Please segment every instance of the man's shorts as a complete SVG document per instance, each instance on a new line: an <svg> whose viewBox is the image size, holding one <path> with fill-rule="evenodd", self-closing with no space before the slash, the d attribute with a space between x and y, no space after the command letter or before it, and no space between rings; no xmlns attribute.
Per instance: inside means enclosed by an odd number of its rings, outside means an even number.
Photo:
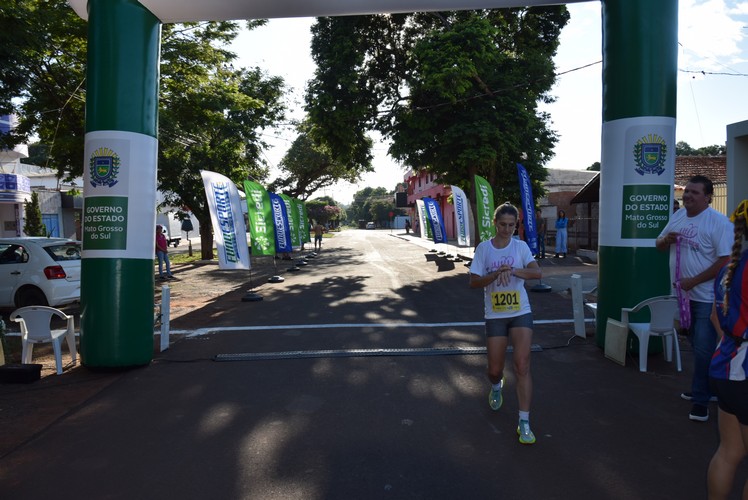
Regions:
<svg viewBox="0 0 748 500"><path fill-rule="evenodd" d="M717 396L719 408L725 412L735 415L739 422L743 425L748 425L748 380L741 381L737 381L722 379L709 378L710 388L713 394Z"/></svg>
<svg viewBox="0 0 748 500"><path fill-rule="evenodd" d="M313 241L318 242L320 242L321 244L322 240L322 235L315 235L315 240Z"/></svg>
<svg viewBox="0 0 748 500"><path fill-rule="evenodd" d="M533 328L533 317L531 312L523 315L507 318L502 318L486 319L485 332L486 337L507 337L510 329L515 328Z"/></svg>

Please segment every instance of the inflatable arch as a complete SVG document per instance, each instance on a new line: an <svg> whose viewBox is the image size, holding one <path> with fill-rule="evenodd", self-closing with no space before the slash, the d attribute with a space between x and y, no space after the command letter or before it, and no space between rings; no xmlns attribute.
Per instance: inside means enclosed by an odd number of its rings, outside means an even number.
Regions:
<svg viewBox="0 0 748 500"><path fill-rule="evenodd" d="M155 227L158 85L161 23L212 20L343 15L494 8L571 3L546 0L140 0L68 0L78 14L89 21L85 163L83 269L81 304L81 352L83 364L90 367L128 367L150 363L153 352L153 255ZM677 62L677 0L601 0L603 27L603 105L602 152L597 343L603 346L606 317L620 318L620 308L634 304L646 297L670 293L667 256L655 250L653 242L668 219L673 196Z"/></svg>

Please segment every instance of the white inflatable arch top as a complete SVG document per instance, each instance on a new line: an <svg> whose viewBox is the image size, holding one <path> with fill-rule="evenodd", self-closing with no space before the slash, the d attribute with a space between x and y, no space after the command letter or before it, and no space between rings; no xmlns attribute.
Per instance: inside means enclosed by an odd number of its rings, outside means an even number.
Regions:
<svg viewBox="0 0 748 500"><path fill-rule="evenodd" d="M465 10L563 4L589 0L398 0L140 0L141 4L164 23L250 19L301 17L313 17L433 11ZM87 6L88 0L67 0L77 14L84 19L88 18Z"/></svg>

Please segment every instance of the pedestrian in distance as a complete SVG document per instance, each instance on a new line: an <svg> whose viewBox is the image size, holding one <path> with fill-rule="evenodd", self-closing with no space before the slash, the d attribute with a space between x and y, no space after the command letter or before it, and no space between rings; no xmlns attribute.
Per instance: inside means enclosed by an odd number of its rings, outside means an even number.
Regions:
<svg viewBox="0 0 748 500"><path fill-rule="evenodd" d="M314 250L317 251L317 250L321 251L322 241L323 234L325 229L318 221L313 228L314 234Z"/></svg>
<svg viewBox="0 0 748 500"><path fill-rule="evenodd" d="M718 398L718 422L720 445L710 461L707 477L709 500L727 500L733 486L736 469L748 454L748 345L748 248L744 249L743 244L748 237L748 200L743 200L729 219L734 223L734 241L729 263L721 269L714 282L715 299L712 309L711 318L714 326L721 338L712 358L709 369L709 379L711 390ZM748 480L743 487L742 499L748 498Z"/></svg>
<svg viewBox="0 0 748 500"><path fill-rule="evenodd" d="M155 252L158 262L159 280L173 279L174 277L171 272L170 263L168 252L168 244L161 225L156 225L156 237ZM164 267L164 263L166 268L166 275L163 274Z"/></svg>
<svg viewBox="0 0 748 500"><path fill-rule="evenodd" d="M488 397L489 407L496 412L502 406L505 362L507 349L510 339L513 346L513 362L519 411L517 431L520 444L534 444L536 439L530 427L530 409L532 393L532 382L530 370L530 358L533 329L533 319L528 296L524 284L525 279L541 279L542 273L526 242L512 237L519 218L517 208L506 202L494 212L495 237L478 245L470 269L469 287L484 289L484 310L487 353L487 372L491 387Z"/></svg>
<svg viewBox="0 0 748 500"><path fill-rule="evenodd" d="M717 343L717 332L710 319L714 295L713 282L719 271L728 262L733 242L733 228L728 218L710 207L713 194L713 185L710 179L700 174L691 178L686 185L682 198L682 208L672 214L670 220L656 239L655 246L659 251L669 251L670 275L674 295L678 294L678 289L687 296L682 307L684 314L690 321L688 333L693 349L694 365L690 392L681 392L681 398L692 402L689 419L699 422L707 421L709 417L708 405L712 397L708 379L709 365Z"/></svg>
<svg viewBox="0 0 748 500"><path fill-rule="evenodd" d="M567 249L567 240L568 236L567 234L568 220L564 210L559 210L555 224L556 232L556 238L555 257L558 258L559 256L566 257Z"/></svg>
<svg viewBox="0 0 748 500"><path fill-rule="evenodd" d="M546 220L542 216L542 212L539 208L536 212L537 242L538 240L538 258L545 258L546 254L545 244L545 240L547 228Z"/></svg>

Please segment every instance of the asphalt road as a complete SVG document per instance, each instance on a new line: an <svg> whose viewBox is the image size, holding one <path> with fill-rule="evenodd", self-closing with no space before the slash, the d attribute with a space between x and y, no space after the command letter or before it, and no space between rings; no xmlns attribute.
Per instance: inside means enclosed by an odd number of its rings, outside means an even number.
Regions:
<svg viewBox="0 0 748 500"><path fill-rule="evenodd" d="M98 391L68 405L67 410L0 458L0 490L3 498L46 499L51 495L80 498L363 499L579 499L704 499L706 466L717 444L716 418L704 424L687 420L689 405L677 397L690 381L691 355L685 348L683 374L659 356L650 357L648 373L640 373L631 358L625 368L606 360L592 338L573 337L570 302L562 287L572 273L582 273L588 281L597 269L569 259L540 263L555 291L531 296L536 321L534 340L543 350L533 353L534 399L531 419L538 442L532 446L519 445L516 433L517 407L512 370L508 367L504 406L497 413L488 409L484 355L477 351L483 346L481 291L467 288L467 268L435 256L428 248L384 231L348 231L325 241L323 252L300 271L288 272L279 263L256 261L254 281L262 302L241 302L249 282L242 275L215 271L190 282L198 267L178 269L176 288L207 290L213 279L227 290L176 319L173 325L186 334L146 367L111 374L89 373L84 367L71 371L68 385L109 377ZM40 406L65 389L62 376L32 387ZM285 277L282 284L267 284L265 277L277 270ZM449 347L466 351L448 355L438 351ZM0 403L14 401L7 390ZM747 472L743 466L737 476L743 481Z"/></svg>

